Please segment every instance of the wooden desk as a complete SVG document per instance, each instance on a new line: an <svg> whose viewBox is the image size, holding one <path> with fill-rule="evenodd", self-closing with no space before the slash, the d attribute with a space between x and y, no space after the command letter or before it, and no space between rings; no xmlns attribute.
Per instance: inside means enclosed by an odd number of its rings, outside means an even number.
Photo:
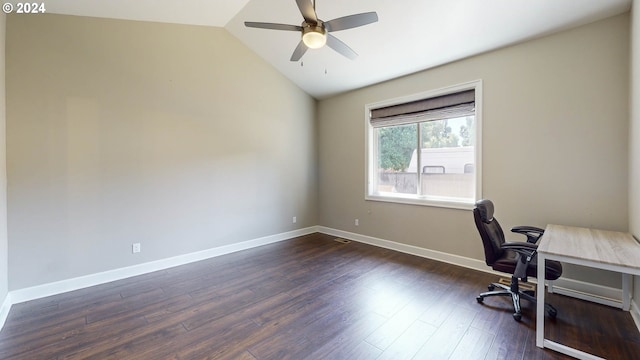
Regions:
<svg viewBox="0 0 640 360"><path fill-rule="evenodd" d="M544 322L545 312L544 308L545 288L544 273L546 259L554 260L618 272L622 273L622 286L623 290L622 309L628 312L630 304L632 275L640 275L640 244L628 233L555 225L548 225L538 247L538 271L536 329L536 345L541 348L545 347L581 359L603 359L591 354L548 340L544 338ZM559 309L559 313L563 310Z"/></svg>

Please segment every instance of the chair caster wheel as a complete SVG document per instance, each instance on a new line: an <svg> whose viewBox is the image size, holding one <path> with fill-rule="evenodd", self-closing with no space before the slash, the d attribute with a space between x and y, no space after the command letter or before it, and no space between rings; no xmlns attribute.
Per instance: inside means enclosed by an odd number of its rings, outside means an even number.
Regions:
<svg viewBox="0 0 640 360"><path fill-rule="evenodd" d="M514 320L518 321L519 322L521 321L522 315L519 313L514 313L513 316Z"/></svg>
<svg viewBox="0 0 640 360"><path fill-rule="evenodd" d="M488 286L488 290L490 291L494 291L495 290L495 286L492 284Z"/></svg>
<svg viewBox="0 0 640 360"><path fill-rule="evenodd" d="M555 319L557 316L557 310L553 309L549 309L548 312L549 317L553 319Z"/></svg>
<svg viewBox="0 0 640 360"><path fill-rule="evenodd" d="M476 298L476 299L478 303L483 303L483 297L479 296L477 297Z"/></svg>

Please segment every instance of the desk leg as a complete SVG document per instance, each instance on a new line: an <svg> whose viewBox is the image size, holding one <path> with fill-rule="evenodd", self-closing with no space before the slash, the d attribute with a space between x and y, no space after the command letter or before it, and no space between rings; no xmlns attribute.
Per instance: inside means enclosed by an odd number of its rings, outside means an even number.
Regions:
<svg viewBox="0 0 640 360"><path fill-rule="evenodd" d="M630 309L631 288L632 284L632 277L631 275L626 273L622 273L622 310L627 311L631 310Z"/></svg>
<svg viewBox="0 0 640 360"><path fill-rule="evenodd" d="M544 348L544 332L545 310L544 306L545 296L545 259L543 254L538 253L537 282L537 298L536 321L536 346L540 348Z"/></svg>

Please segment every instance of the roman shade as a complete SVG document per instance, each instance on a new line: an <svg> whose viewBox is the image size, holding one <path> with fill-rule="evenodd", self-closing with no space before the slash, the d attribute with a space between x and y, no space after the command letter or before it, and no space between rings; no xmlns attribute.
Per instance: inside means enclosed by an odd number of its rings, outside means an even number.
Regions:
<svg viewBox="0 0 640 360"><path fill-rule="evenodd" d="M435 97L422 99L414 101L392 105L371 110L370 117L370 124L374 127L381 127L444 119L471 116L475 114L475 90L467 90L463 91Z"/></svg>

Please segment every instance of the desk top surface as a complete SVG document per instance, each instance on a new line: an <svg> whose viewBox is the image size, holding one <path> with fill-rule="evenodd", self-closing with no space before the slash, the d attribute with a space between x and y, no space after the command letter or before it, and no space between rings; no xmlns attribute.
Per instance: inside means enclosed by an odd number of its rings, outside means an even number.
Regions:
<svg viewBox="0 0 640 360"><path fill-rule="evenodd" d="M539 253L564 256L593 262L640 269L640 243L635 240L632 235L628 233L550 224L546 229L538 248Z"/></svg>

